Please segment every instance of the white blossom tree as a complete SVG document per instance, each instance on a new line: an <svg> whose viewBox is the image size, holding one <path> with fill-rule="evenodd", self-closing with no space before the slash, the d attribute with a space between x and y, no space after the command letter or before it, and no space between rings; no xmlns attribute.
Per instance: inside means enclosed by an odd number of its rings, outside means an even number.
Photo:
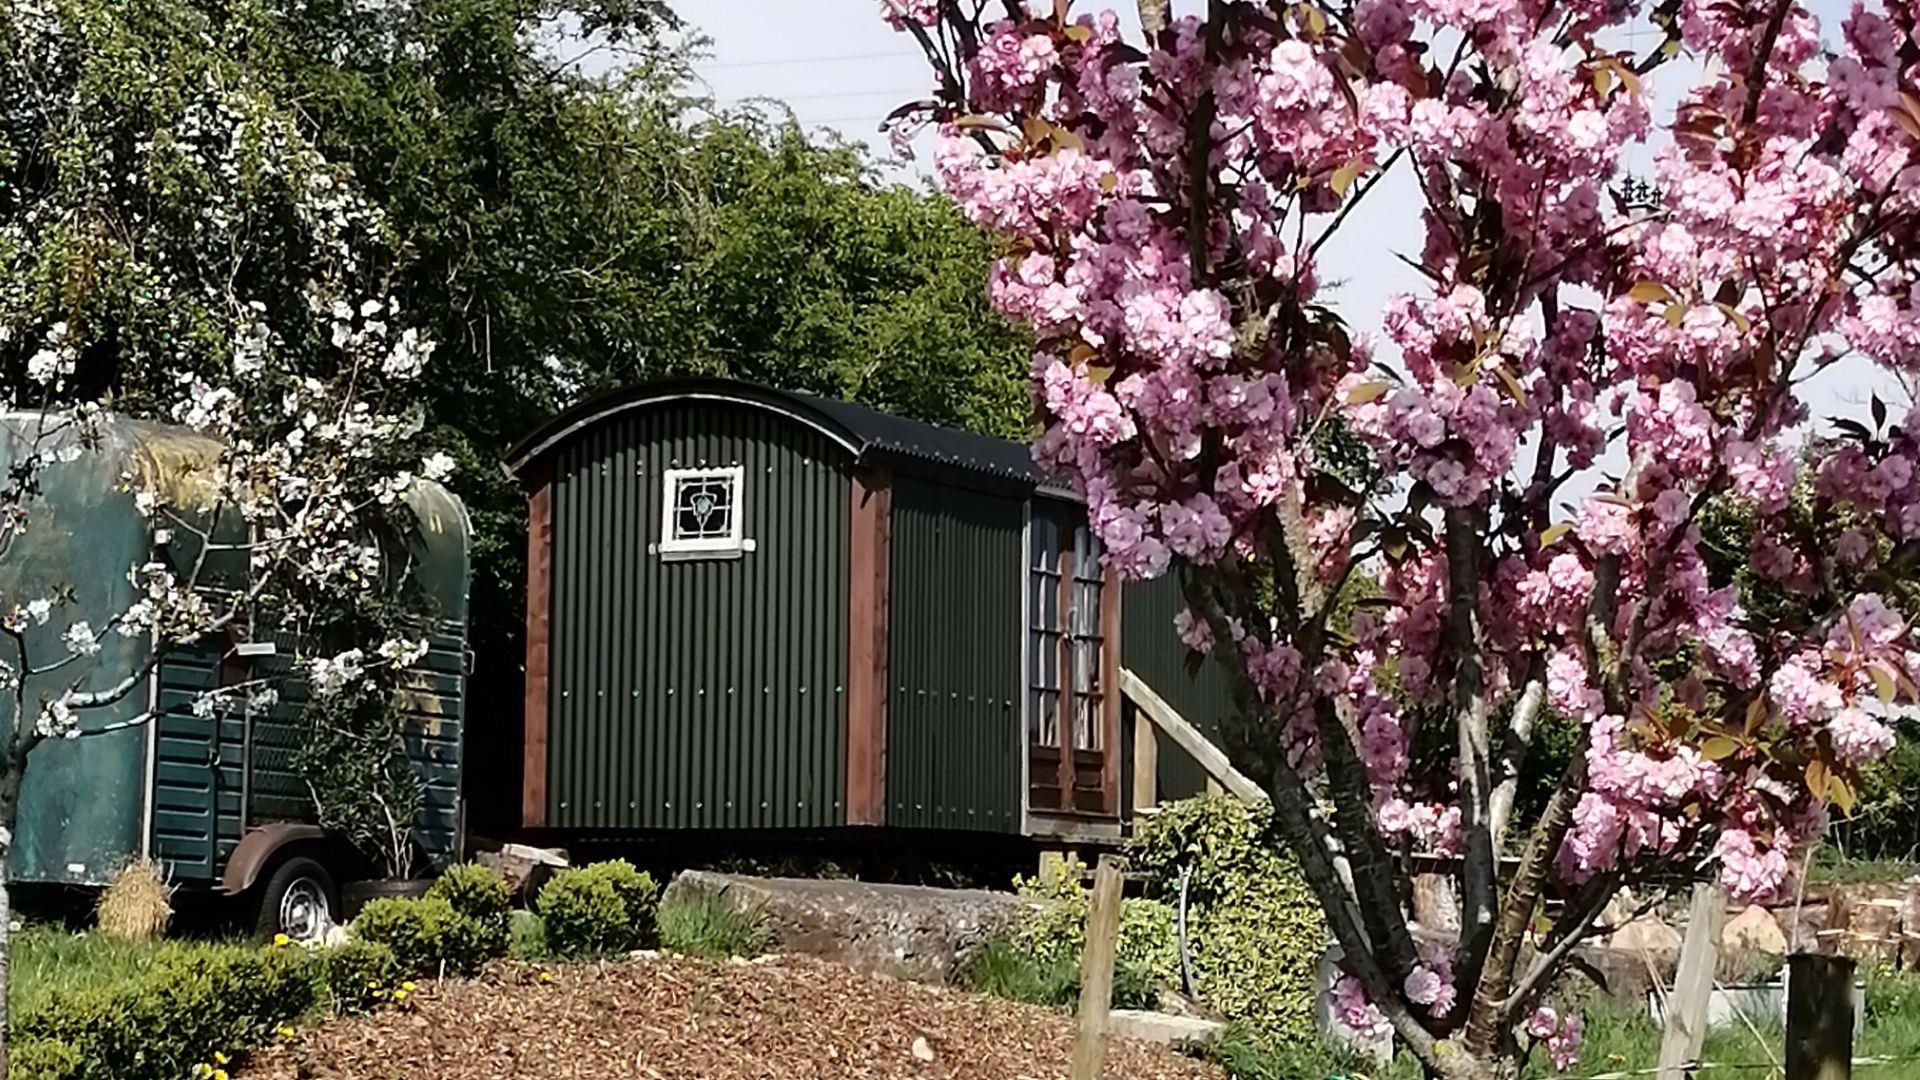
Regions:
<svg viewBox="0 0 1920 1080"><path fill-rule="evenodd" d="M409 528L404 493L419 478L442 478L451 462L413 449L420 418L412 390L433 351L386 285L404 252L347 173L322 157L267 72L248 65L246 44L259 26L244 3L216 21L203 4L0 0L0 434L10 469L0 481L0 582L10 555L58 523L37 513L65 469L83 467L116 413L167 422L204 436L181 484L126 479L129 506L150 520L152 558L126 569L138 598L118 611L71 611L64 591L0 596L0 685L10 704L0 780L0 865L11 848L21 786L35 747L50 739L82 739L113 727L88 718L140 688L169 651L254 625L313 632L385 603L392 553ZM425 646L399 635L300 660L299 672L319 697L394 678ZM259 680L209 694L197 707L210 712L271 696L275 687ZM0 877L0 1073L5 1071L8 893ZM143 642L128 665L100 663L107 634ZM236 571L214 582L216 564Z"/></svg>

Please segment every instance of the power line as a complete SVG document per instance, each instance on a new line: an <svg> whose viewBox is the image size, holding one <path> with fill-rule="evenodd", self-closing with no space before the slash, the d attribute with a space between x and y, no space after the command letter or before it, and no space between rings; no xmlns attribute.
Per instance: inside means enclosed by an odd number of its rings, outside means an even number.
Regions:
<svg viewBox="0 0 1920 1080"><path fill-rule="evenodd" d="M696 69L701 71L815 63L837 63L881 59L920 59L912 53L901 51L891 51L823 57L799 57L696 64Z"/></svg>
<svg viewBox="0 0 1920 1080"><path fill-rule="evenodd" d="M812 101L883 96L904 98L912 95L930 93L927 87L899 89L886 89L798 94L786 94L775 92L748 95L730 100L729 104L768 99L786 102L803 101Z"/></svg>

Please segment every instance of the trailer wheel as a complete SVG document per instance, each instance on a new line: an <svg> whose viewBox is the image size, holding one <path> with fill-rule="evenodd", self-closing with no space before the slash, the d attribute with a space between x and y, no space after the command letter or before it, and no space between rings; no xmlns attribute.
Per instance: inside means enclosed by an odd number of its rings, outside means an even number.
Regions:
<svg viewBox="0 0 1920 1080"><path fill-rule="evenodd" d="M339 895L333 878L323 865L310 857L296 856L280 864L267 880L260 892L255 934L263 941L275 940L281 933L295 941L312 941L322 939L334 925L339 909Z"/></svg>

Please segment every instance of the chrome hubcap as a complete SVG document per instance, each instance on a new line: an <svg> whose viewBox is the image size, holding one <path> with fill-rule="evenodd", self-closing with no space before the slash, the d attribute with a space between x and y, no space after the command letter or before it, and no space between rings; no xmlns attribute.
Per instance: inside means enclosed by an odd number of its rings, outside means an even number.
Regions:
<svg viewBox="0 0 1920 1080"><path fill-rule="evenodd" d="M307 941L320 939L333 924L327 896L317 881L302 877L292 882L279 903L279 923L282 931L295 940Z"/></svg>

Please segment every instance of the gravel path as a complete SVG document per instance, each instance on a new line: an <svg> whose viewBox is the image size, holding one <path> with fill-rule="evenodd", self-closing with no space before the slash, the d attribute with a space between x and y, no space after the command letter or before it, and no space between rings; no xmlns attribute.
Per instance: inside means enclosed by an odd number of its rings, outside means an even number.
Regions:
<svg viewBox="0 0 1920 1080"><path fill-rule="evenodd" d="M551 968L505 964L480 980L421 985L405 1007L371 1016L334 1020L259 1055L239 1074L245 1080L398 1077L474 1080L485 1077L600 1078L605 1077L811 1080L815 1078L966 1078L970 1080L1057 1080L1067 1073L1072 1020L1063 1014L974 995L863 975L808 957L778 957L755 962L712 963L675 956L637 961ZM1220 1080L1220 1070L1158 1047L1116 1042L1110 1049L1105 1076L1119 1080Z"/></svg>

